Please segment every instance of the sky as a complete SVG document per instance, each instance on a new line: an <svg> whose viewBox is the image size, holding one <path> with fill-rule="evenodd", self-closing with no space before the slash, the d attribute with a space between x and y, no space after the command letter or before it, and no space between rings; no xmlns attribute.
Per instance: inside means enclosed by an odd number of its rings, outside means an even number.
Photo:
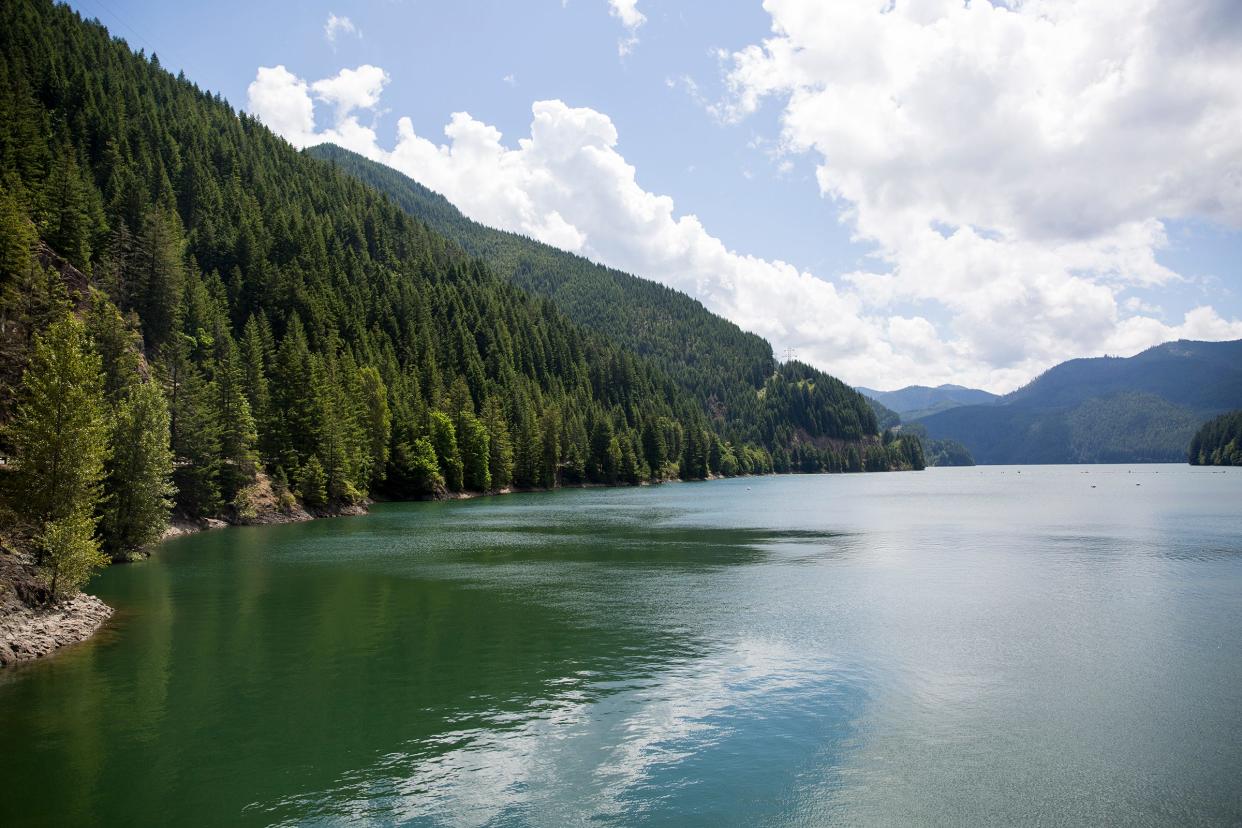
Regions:
<svg viewBox="0 0 1242 828"><path fill-rule="evenodd" d="M522 233L689 293L712 310L849 383L883 389L950 382L1005 393L1069 357L1132 354L1169 339L1242 339L1242 4L1234 0L1132 0L1123 4L1058 0L729 0L411 0L173 3L144 0L73 0L74 8L262 121L299 148L330 140L393 167L443 194L478 222Z"/></svg>

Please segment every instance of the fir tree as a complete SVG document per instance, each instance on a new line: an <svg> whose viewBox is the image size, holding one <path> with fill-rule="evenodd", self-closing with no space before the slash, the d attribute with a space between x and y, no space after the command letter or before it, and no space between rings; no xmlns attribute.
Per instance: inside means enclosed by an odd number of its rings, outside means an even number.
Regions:
<svg viewBox="0 0 1242 828"><path fill-rule="evenodd" d="M456 437L456 433L451 419L441 411L433 411L430 415L430 440L435 450L440 470L448 489L455 492L462 490L464 483L464 469Z"/></svg>
<svg viewBox="0 0 1242 828"><path fill-rule="evenodd" d="M463 466L463 484L465 488L475 491L489 491L492 486L490 467L490 441L488 432L482 423L472 412L464 411L460 417L461 426L458 431L459 441L459 449Z"/></svg>
<svg viewBox="0 0 1242 828"><path fill-rule="evenodd" d="M101 525L106 549L115 559L145 547L159 540L166 528L175 490L172 484L173 458L169 442L169 414L163 394L155 381L134 384L118 407L112 431L113 453L108 463L105 485L107 496Z"/></svg>
<svg viewBox="0 0 1242 828"><path fill-rule="evenodd" d="M503 410L498 399L490 396L484 404L483 415L483 424L489 436L489 471L492 487L499 489L507 488L513 482L514 460L514 451L508 425Z"/></svg>
<svg viewBox="0 0 1242 828"><path fill-rule="evenodd" d="M361 389L360 402L363 413L363 427L366 434L368 477L376 482L383 481L389 457L389 445L392 427L392 417L388 402L387 390L377 368L367 366L359 369L359 382Z"/></svg>
<svg viewBox="0 0 1242 828"><path fill-rule="evenodd" d="M222 504L219 480L221 450L213 387L189 357L194 340L183 334L178 334L164 350L163 368L170 420L170 442L175 461L174 481L177 491L176 506L183 514L194 519L218 514Z"/></svg>

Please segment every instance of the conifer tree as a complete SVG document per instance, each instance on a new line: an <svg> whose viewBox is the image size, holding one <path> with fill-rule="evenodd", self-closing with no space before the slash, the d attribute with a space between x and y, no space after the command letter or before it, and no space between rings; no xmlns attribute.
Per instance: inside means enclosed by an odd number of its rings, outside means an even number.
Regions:
<svg viewBox="0 0 1242 828"><path fill-rule="evenodd" d="M264 339L263 328L258 318L252 315L245 322L242 338L239 343L240 354L243 370L245 391L252 415L261 432L268 429L270 398L268 375L269 366L272 356Z"/></svg>
<svg viewBox="0 0 1242 828"><path fill-rule="evenodd" d="M160 209L151 209L144 216L141 231L137 240L133 274L135 307L142 321L143 338L149 347L155 348L168 341L174 333L186 280L184 264L184 241L179 220L176 215Z"/></svg>
<svg viewBox="0 0 1242 828"><path fill-rule="evenodd" d="M451 419L441 411L432 411L430 415L430 439L436 453L440 469L449 490L456 492L462 490L464 483L464 469L456 437L456 433Z"/></svg>
<svg viewBox="0 0 1242 828"><path fill-rule="evenodd" d="M139 380L139 347L140 337L127 324L114 304L102 293L93 291L85 318L86 327L95 351L101 356L105 395L114 405L121 400L133 384Z"/></svg>
<svg viewBox="0 0 1242 828"><path fill-rule="evenodd" d="M489 470L492 488L500 489L508 488L513 481L514 459L514 451L509 429L502 406L496 397L489 397L484 404L483 415L483 424L489 436Z"/></svg>
<svg viewBox="0 0 1242 828"><path fill-rule="evenodd" d="M66 143L62 148L46 184L44 195L44 219L42 223L43 237L51 247L79 268L84 268L89 264L93 241L106 229L103 222L102 209L98 203L97 192L86 182L71 147Z"/></svg>
<svg viewBox="0 0 1242 828"><path fill-rule="evenodd" d="M298 476L298 490L307 506L320 509L328 503L327 476L323 465L317 455L311 455Z"/></svg>
<svg viewBox="0 0 1242 828"><path fill-rule="evenodd" d="M221 505L219 478L221 452L214 388L188 356L194 340L183 334L177 334L164 350L163 367L170 419L170 442L175 461L174 481L177 491L176 505L181 512L193 519L212 516L219 512Z"/></svg>
<svg viewBox="0 0 1242 828"><path fill-rule="evenodd" d="M239 491L254 480L257 458L255 447L257 436L255 424L245 392L245 378L237 349L227 330L219 330L215 338L214 416L219 442L220 462L219 482L222 499L231 503Z"/></svg>
<svg viewBox="0 0 1242 828"><path fill-rule="evenodd" d="M365 432L367 453L368 477L377 482L383 480L389 457L389 448L392 426L392 417L388 402L387 389L377 369L369 365L360 369L358 373L361 395L360 401L363 414L363 428Z"/></svg>
<svg viewBox="0 0 1242 828"><path fill-rule="evenodd" d="M169 414L162 391L153 380L133 384L117 408L112 431L112 455L108 463L105 484L107 495L101 526L106 549L114 559L143 548L159 540L167 526L175 490L172 484L173 457L169 442Z"/></svg>
<svg viewBox="0 0 1242 828"><path fill-rule="evenodd" d="M463 484L466 489L477 491L489 491L492 486L490 467L490 442L488 433L482 422L471 411L463 411L460 417L461 426L458 432L460 454L463 466Z"/></svg>

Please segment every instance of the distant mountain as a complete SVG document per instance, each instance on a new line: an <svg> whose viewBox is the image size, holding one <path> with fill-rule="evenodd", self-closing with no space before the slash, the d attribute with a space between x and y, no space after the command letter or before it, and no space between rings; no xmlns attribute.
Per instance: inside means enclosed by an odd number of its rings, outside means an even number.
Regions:
<svg viewBox="0 0 1242 828"><path fill-rule="evenodd" d="M917 419L944 410L969 405L987 404L998 400L999 396L986 391L948 384L935 387L914 385L893 391L880 391L862 387L856 388L864 395L881 403L896 412L905 420Z"/></svg>
<svg viewBox="0 0 1242 828"><path fill-rule="evenodd" d="M955 440L967 446L977 462L986 464L1033 463L1185 462L1192 435L1204 420L1242 405L1242 340L1227 342L1201 342L1181 340L1156 346L1130 358L1110 357L1072 360L1054 367L1027 385L989 404L961 406L925 416L919 420L931 438Z"/></svg>

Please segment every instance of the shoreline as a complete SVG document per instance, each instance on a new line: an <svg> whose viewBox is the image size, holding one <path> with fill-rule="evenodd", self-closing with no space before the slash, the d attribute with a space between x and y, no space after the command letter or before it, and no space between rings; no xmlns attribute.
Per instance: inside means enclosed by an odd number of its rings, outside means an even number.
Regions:
<svg viewBox="0 0 1242 828"><path fill-rule="evenodd" d="M38 583L32 562L7 549L0 552L0 668L53 655L62 648L88 640L113 616L114 609L99 598L84 591L49 605L30 607L18 597L17 583ZM631 488L603 483L585 483L553 488L526 488L506 487L500 490L449 492L442 497L408 501L380 501L370 500L334 509L308 510L300 505L287 512L272 507L272 500L255 514L235 521L207 517L196 521L174 516L160 539L149 548L128 558L116 560L112 564L135 562L148 558L167 540L233 526L259 526L298 523L327 518L365 516L375 502L426 502L467 500L516 494L543 493L564 489ZM687 482L678 478L653 482L642 482L637 487ZM760 475L738 475L737 478L779 476L773 472ZM719 475L707 477L705 481L729 479Z"/></svg>
<svg viewBox="0 0 1242 828"><path fill-rule="evenodd" d="M83 592L50 604L40 605L30 596L37 596L46 590L30 556L13 549L6 544L0 544L0 668L46 656L62 648L89 639L112 615L114 609L97 597ZM36 605L32 607L26 600L33 600Z"/></svg>

